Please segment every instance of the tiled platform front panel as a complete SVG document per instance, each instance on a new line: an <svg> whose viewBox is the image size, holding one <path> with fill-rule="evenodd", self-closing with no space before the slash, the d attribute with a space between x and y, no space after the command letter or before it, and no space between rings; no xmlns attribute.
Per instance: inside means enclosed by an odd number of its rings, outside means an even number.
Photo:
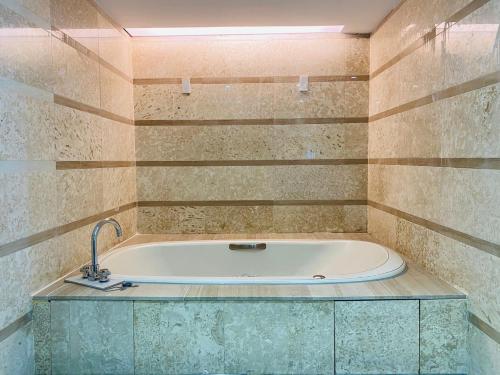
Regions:
<svg viewBox="0 0 500 375"><path fill-rule="evenodd" d="M464 374L466 359L466 300L442 300L429 301L409 300L342 301L115 301L62 301L36 302L34 316L36 352L36 369L38 374L86 374L91 373L122 374L200 374L204 373L257 374Z"/></svg>

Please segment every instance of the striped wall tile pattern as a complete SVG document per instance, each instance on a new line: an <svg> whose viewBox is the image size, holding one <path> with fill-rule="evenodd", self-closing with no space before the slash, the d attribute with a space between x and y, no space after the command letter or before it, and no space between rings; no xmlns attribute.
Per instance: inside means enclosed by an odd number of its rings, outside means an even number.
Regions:
<svg viewBox="0 0 500 375"><path fill-rule="evenodd" d="M368 231L376 238L423 265L426 269L468 294L470 312L474 318L470 330L471 374L487 374L500 372L495 354L499 351L498 341L492 340L500 330L500 302L498 291L500 262L499 211L500 206L498 161L500 156L500 112L499 100L500 68L498 31L500 0L435 1L424 4L420 1L406 0L386 21L371 38L368 168Z"/></svg>

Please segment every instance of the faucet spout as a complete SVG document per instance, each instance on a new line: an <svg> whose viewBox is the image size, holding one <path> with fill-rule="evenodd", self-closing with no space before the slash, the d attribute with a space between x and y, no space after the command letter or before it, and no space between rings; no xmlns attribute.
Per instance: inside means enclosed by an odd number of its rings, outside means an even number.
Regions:
<svg viewBox="0 0 500 375"><path fill-rule="evenodd" d="M94 228L92 232L91 239L91 262L90 266L82 268L83 276L91 280L98 280L103 282L108 281L108 277L110 274L109 270L105 269L100 269L98 261L97 246L97 242L98 236L102 227L107 224L110 224L114 226L117 237L121 237L123 233L122 229L120 225L115 219L111 218L106 218L106 219L99 221Z"/></svg>

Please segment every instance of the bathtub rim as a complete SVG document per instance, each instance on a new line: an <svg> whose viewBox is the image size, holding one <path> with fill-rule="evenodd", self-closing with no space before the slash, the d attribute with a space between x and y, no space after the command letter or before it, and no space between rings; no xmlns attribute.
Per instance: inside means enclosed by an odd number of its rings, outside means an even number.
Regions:
<svg viewBox="0 0 500 375"><path fill-rule="evenodd" d="M356 273L354 277L347 277L316 279L309 277L268 276L264 277L239 277L235 276L227 277L165 276L136 276L117 274L110 270L114 278L118 278L138 283L165 284L208 285L298 285L341 284L383 280L393 278L404 274L407 269L407 264L404 258L396 251L379 243L365 240L347 239L274 239L270 240L262 239L223 239L219 240L200 240L178 241L155 241L118 247L100 256L100 263L121 253L139 248L144 248L167 244L169 247L177 245L216 244L243 243L288 243L321 244L335 242L353 242L364 243L383 248L388 254L387 261L373 269L360 273ZM381 273L373 274L376 269L382 269Z"/></svg>

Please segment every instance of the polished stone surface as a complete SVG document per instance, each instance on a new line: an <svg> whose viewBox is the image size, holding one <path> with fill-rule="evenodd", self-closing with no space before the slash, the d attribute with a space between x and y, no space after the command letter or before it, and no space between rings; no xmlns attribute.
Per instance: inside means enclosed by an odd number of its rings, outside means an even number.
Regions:
<svg viewBox="0 0 500 375"><path fill-rule="evenodd" d="M468 326L467 317L467 308L465 300L444 300L440 301L420 301L420 372L426 374L458 374L467 373L468 362L467 343Z"/></svg>
<svg viewBox="0 0 500 375"><path fill-rule="evenodd" d="M76 374L103 373L134 374L133 316L133 306L131 302L79 301L68 302L67 301L51 302L52 367L52 374Z"/></svg>
<svg viewBox="0 0 500 375"><path fill-rule="evenodd" d="M419 370L419 301L340 301L336 303L335 322L335 365L337 374L417 374Z"/></svg>
<svg viewBox="0 0 500 375"><path fill-rule="evenodd" d="M224 373L224 366L225 354L223 304L219 303L150 303L145 302L141 303L134 303L134 317L135 329L134 333L135 347L135 374L184 374L207 373Z"/></svg>
<svg viewBox="0 0 500 375"><path fill-rule="evenodd" d="M251 303L225 303L224 309L225 373L288 374L331 374L334 370L334 307L332 302L306 303L283 303L253 302Z"/></svg>
<svg viewBox="0 0 500 375"><path fill-rule="evenodd" d="M0 374L32 375L34 372L34 349L33 340L32 323L30 322L19 329L0 343Z"/></svg>
<svg viewBox="0 0 500 375"><path fill-rule="evenodd" d="M476 327L471 324L469 326L469 343L470 361L469 374L480 375L485 375L496 374L500 372L500 344L489 337Z"/></svg>
<svg viewBox="0 0 500 375"><path fill-rule="evenodd" d="M317 159L332 159L367 158L366 146L368 141L368 124L316 124L314 125L262 125L248 126L244 125L222 126L167 126L136 127L136 138L137 160L149 161L154 160L184 161L189 160L197 161L210 160L282 160L307 159L313 157Z"/></svg>

